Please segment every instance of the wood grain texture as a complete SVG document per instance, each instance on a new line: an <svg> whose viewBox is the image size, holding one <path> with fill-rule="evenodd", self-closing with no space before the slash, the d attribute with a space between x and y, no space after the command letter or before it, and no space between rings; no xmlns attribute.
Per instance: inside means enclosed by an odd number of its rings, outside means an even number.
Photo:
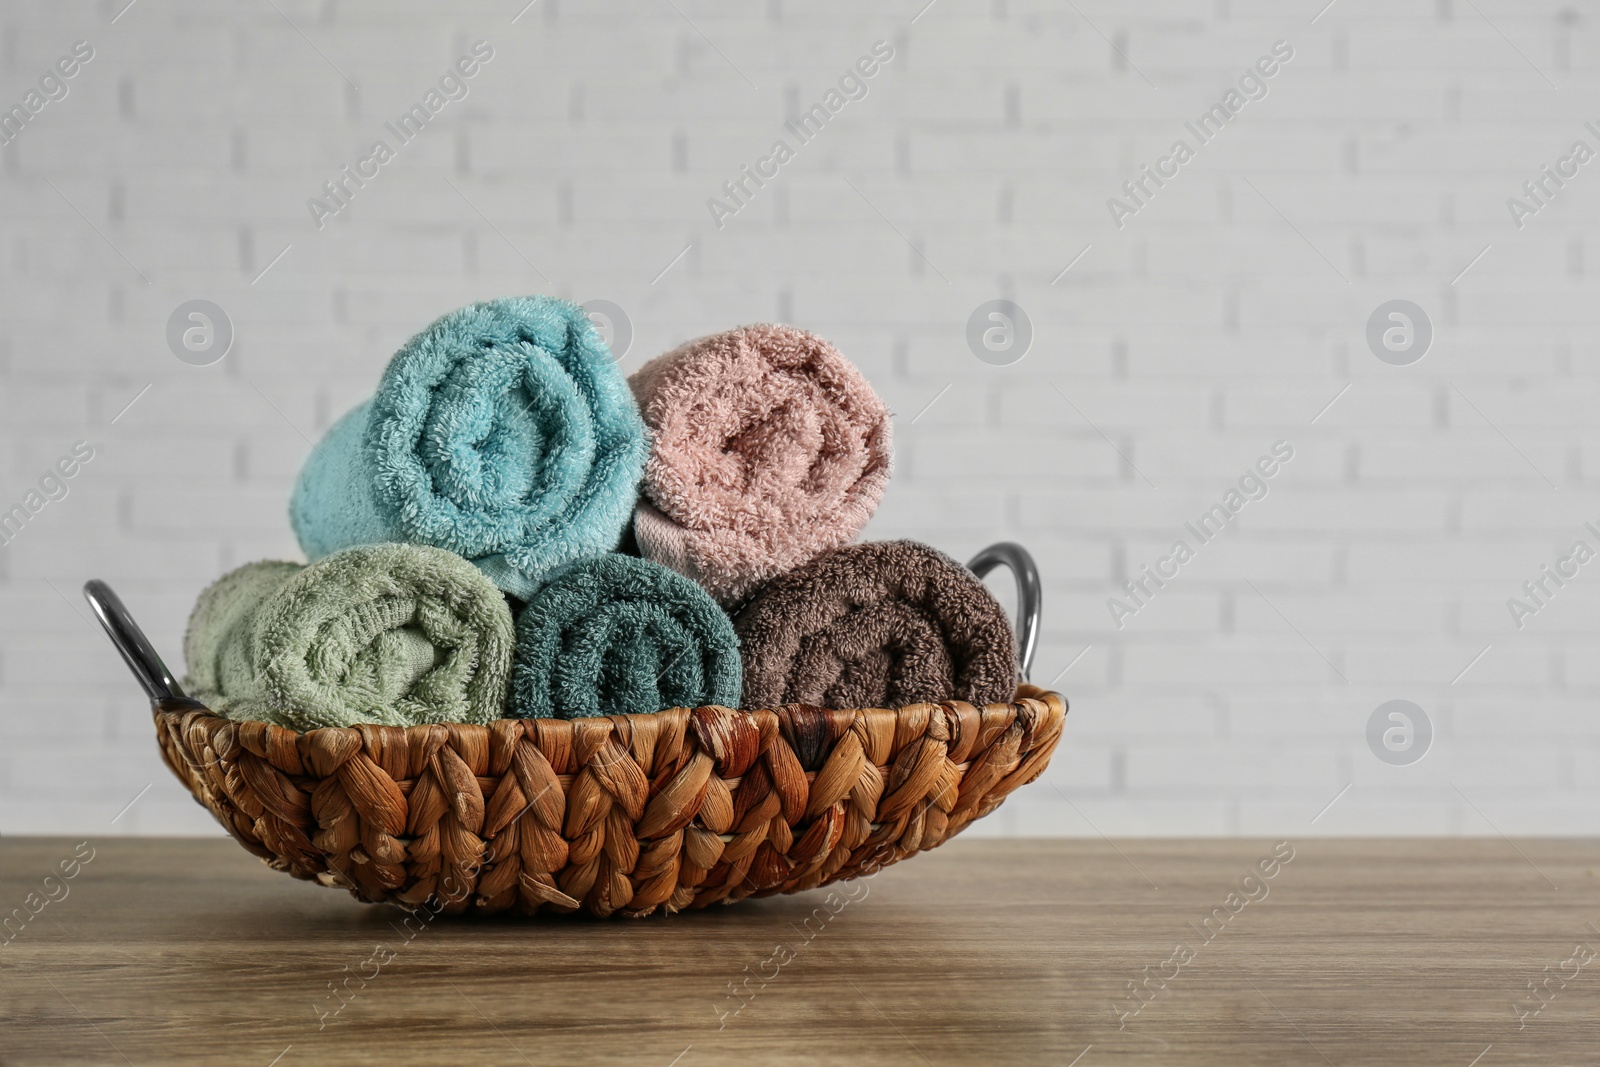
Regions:
<svg viewBox="0 0 1600 1067"><path fill-rule="evenodd" d="M0 949L0 1064L273 1064L563 1064L671 1065L856 1063L877 1065L1096 1064L1472 1064L1588 1064L1600 1059L1600 959L1545 987L1543 1010L1519 1023L1512 1004L1536 1005L1526 986L1561 970L1579 942L1600 950L1600 842L1498 839L1297 841L1270 878L1258 866L1275 848L1269 841L962 840L862 882L698 912L636 920L452 918L410 921L397 906L368 906L270 871L229 840L118 839L93 842L94 858ZM21 906L77 842L59 839L0 840L0 910ZM1193 954L1120 1030L1113 1002L1132 1010L1126 982L1161 970L1180 942ZM355 972L376 973L335 1016L328 984Z"/></svg>

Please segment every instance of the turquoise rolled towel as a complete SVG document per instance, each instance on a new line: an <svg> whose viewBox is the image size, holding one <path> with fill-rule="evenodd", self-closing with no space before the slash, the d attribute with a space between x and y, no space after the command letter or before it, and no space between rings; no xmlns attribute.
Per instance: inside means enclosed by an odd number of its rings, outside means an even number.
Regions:
<svg viewBox="0 0 1600 1067"><path fill-rule="evenodd" d="M290 505L291 522L303 549L312 561L355 544L413 542L445 548L475 563L504 591L526 601L557 566L614 549L631 517L649 445L648 432L611 353L580 306L552 298L532 295L478 303L446 314L406 343L391 360L372 399L350 412L331 428L303 466Z"/></svg>
<svg viewBox="0 0 1600 1067"><path fill-rule="evenodd" d="M345 549L309 566L283 562L254 562L228 573L200 595L183 644L189 672L184 687L214 711L234 719L267 721L298 730L366 724L405 726L447 722L486 723L502 717L511 668L515 626L504 597L485 575L462 558L428 545L384 544Z"/></svg>
<svg viewBox="0 0 1600 1067"><path fill-rule="evenodd" d="M738 641L729 618L698 584L660 565L630 556L611 554L575 563L563 570L522 610L518 618L510 716L525 718L576 718L654 712L673 707L736 706L741 695L742 673Z"/></svg>

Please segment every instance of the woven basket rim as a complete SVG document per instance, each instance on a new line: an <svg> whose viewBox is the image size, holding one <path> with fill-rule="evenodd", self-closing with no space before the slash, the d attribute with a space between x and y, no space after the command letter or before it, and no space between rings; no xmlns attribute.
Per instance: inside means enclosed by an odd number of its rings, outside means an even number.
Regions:
<svg viewBox="0 0 1600 1067"><path fill-rule="evenodd" d="M793 709L804 709L839 714L889 713L894 715L939 707L1009 707L1023 700L1059 701L1064 713L1070 710L1068 699L1061 692L1024 682L1018 685L1011 700L981 705L955 699L919 702L891 707L834 708L797 702L753 709L742 709L713 704L665 708L655 712L643 712L570 718L529 718L505 716L484 723L440 722L417 723L402 727L391 727L375 723L358 723L347 726L328 726L299 730L263 720L237 719L216 710L197 697L187 696L157 702L154 710L170 714L196 712L240 725L255 722L303 736L331 730L360 730L364 728L396 728L404 730L435 727L455 728L472 727L489 730L502 723L583 723L626 720L630 722L669 714L708 711L747 716L781 713Z"/></svg>
<svg viewBox="0 0 1600 1067"><path fill-rule="evenodd" d="M361 725L298 731L272 723L229 719L188 696L156 702L153 715L164 762L245 849L295 877L347 889L360 900L414 907L440 900L443 911L648 915L805 890L868 873L943 843L1042 774L1061 736L1068 705L1061 693L1024 683L1007 703L925 702L894 708L833 709L797 704L743 711L715 705L579 719L502 719L486 724Z"/></svg>

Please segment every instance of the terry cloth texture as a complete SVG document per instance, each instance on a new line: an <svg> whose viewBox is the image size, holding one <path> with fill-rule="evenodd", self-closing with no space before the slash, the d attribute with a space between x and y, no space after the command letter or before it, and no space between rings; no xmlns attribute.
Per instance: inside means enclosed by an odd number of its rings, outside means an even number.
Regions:
<svg viewBox="0 0 1600 1067"><path fill-rule="evenodd" d="M630 556L613 554L575 563L555 576L518 616L510 716L526 718L577 718L655 712L669 708L708 705L736 706L742 690L739 646L730 619L697 584L655 563Z"/></svg>
<svg viewBox="0 0 1600 1067"><path fill-rule="evenodd" d="M400 541L436 545L472 560L505 591L526 600L555 566L613 549L632 514L649 440L636 406L609 350L582 309L564 301L535 295L479 303L447 314L410 340L390 361L374 397L335 423L303 467L290 505L291 521L304 552L313 560L352 545Z"/></svg>
<svg viewBox="0 0 1600 1067"><path fill-rule="evenodd" d="M886 707L958 699L978 705L1012 701L1018 680L1015 641L1005 610L970 571L936 550L912 541L862 543L834 550L767 585L735 619L744 657L744 707L751 709L798 703L840 708Z"/></svg>
<svg viewBox="0 0 1600 1067"><path fill-rule="evenodd" d="M779 325L752 325L696 340L646 364L628 379L655 439L633 525L641 554L700 582L720 603L734 605L761 583L827 550L851 542L868 520L885 491L891 467L890 412L856 368L830 343L802 329Z"/></svg>
<svg viewBox="0 0 1600 1067"><path fill-rule="evenodd" d="M448 722L487 723L503 716L514 643L514 623L504 597L484 574L456 555L427 545L383 544L346 549L309 566L279 562L254 562L227 574L202 593L190 619L184 647L189 673L185 687L212 709L233 719L266 721L299 730L367 723L400 726Z"/></svg>

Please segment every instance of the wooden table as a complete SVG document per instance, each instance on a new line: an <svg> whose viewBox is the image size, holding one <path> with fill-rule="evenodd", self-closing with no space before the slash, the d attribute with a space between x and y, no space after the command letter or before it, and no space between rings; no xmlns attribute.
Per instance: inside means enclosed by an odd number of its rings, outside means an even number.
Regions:
<svg viewBox="0 0 1600 1067"><path fill-rule="evenodd" d="M417 920L275 873L226 840L101 840L70 882L43 878L74 853L72 840L0 840L0 909L39 907L0 949L0 1064L41 1064L610 1064L657 1067L721 1064L1324 1064L1588 1064L1600 1062L1600 957L1600 842L1554 840L1303 840L1282 846L1251 840L964 840L838 889L650 920Z"/></svg>

